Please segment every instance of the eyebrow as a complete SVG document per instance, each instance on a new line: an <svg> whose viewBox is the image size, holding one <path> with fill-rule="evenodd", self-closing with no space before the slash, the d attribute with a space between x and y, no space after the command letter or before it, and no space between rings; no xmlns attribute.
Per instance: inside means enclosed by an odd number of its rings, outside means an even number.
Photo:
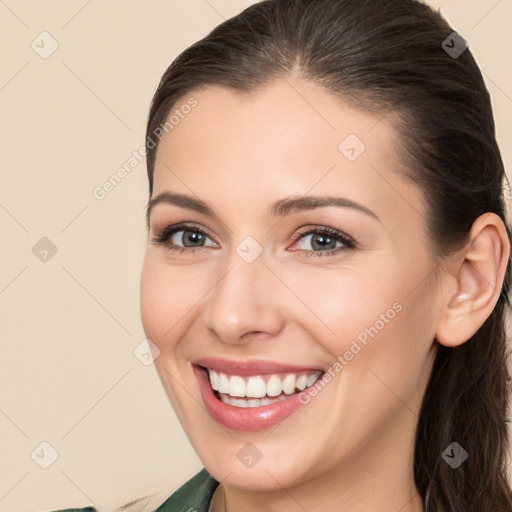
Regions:
<svg viewBox="0 0 512 512"><path fill-rule="evenodd" d="M356 202L346 198L335 196L304 196L297 198L291 197L278 200L273 203L270 209L270 213L271 217L282 217L294 212L310 210L316 208L334 206L338 207L351 208L361 212L381 222L376 214L366 207ZM174 193L167 191L159 194L148 202L146 210L146 218L149 225L151 210L158 204L163 203L173 205L200 213L209 217L218 217L210 206L201 200L184 194Z"/></svg>

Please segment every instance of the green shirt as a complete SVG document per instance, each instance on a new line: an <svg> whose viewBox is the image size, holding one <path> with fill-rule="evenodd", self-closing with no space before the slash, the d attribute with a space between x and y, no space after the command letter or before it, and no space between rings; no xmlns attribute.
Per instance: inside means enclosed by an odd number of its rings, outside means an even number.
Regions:
<svg viewBox="0 0 512 512"><path fill-rule="evenodd" d="M159 507L153 512L208 512L213 494L219 483L204 468L190 479L178 489ZM53 512L98 512L96 508L90 507L76 509L67 509Z"/></svg>

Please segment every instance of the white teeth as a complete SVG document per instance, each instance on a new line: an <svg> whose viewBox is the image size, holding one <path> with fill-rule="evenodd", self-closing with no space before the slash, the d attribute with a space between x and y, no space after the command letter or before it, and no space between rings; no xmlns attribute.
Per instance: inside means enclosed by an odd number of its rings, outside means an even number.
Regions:
<svg viewBox="0 0 512 512"><path fill-rule="evenodd" d="M223 403L233 406L243 408L252 408L270 404L278 402L287 398L286 396L281 396L277 398L270 399L270 398L255 399L245 400L239 398L235 398L224 395L220 395L220 398Z"/></svg>
<svg viewBox="0 0 512 512"><path fill-rule="evenodd" d="M295 390L296 378L297 377L293 374L288 374L284 379L282 384L283 392L286 394L293 394Z"/></svg>
<svg viewBox="0 0 512 512"><path fill-rule="evenodd" d="M262 378L256 377L250 377L246 385L246 396L249 397L259 398L264 397L267 393L267 386Z"/></svg>
<svg viewBox="0 0 512 512"><path fill-rule="evenodd" d="M298 377L296 381L296 387L301 391L305 389L307 379L305 375L302 375Z"/></svg>
<svg viewBox="0 0 512 512"><path fill-rule="evenodd" d="M319 377L320 373L318 372L306 378L306 387L309 387L314 384Z"/></svg>
<svg viewBox="0 0 512 512"><path fill-rule="evenodd" d="M221 373L219 374L218 385L218 390L216 390L220 393L229 393L229 388L230 388L229 384L229 380L227 376L225 374Z"/></svg>
<svg viewBox="0 0 512 512"><path fill-rule="evenodd" d="M232 396L239 397L246 397L246 386L244 381L242 377L236 376L231 376L229 382L229 389L228 394Z"/></svg>
<svg viewBox="0 0 512 512"><path fill-rule="evenodd" d="M209 373L210 381L212 389L217 390L219 389L219 375L214 371L210 371Z"/></svg>
<svg viewBox="0 0 512 512"><path fill-rule="evenodd" d="M228 377L226 374L208 369L210 382L212 389L222 394L232 397L260 399L263 400L236 400L240 403L239 407L255 407L261 405L266 405L275 402L268 397L277 397L294 394L297 390L301 391L312 385L318 380L322 373L320 370L309 376L303 373L298 376L292 373L288 374L282 379L276 374L271 375L266 382L259 376L252 376L244 378L240 376L233 375ZM257 401L259 405L255 405Z"/></svg>
<svg viewBox="0 0 512 512"><path fill-rule="evenodd" d="M266 394L271 397L279 396L282 392L282 383L280 378L276 375L272 375L267 382L266 387Z"/></svg>

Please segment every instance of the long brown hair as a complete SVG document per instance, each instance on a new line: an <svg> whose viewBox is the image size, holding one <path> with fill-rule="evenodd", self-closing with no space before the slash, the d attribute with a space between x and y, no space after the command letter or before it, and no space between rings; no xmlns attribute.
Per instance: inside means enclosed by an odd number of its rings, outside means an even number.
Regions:
<svg viewBox="0 0 512 512"><path fill-rule="evenodd" d="M154 137L180 98L209 84L216 84L241 92L255 91L275 79L296 76L323 86L326 90L359 108L389 116L401 136L400 158L402 174L422 189L428 205L427 221L433 253L441 258L467 243L469 230L477 217L486 212L493 212L504 221L510 239L510 229L507 223L503 190L504 168L495 136L495 128L489 94L470 50L439 13L417 0L266 0L255 4L217 27L202 39L183 51L164 73L151 105L146 136L149 188L152 195L154 162L158 146ZM512 494L507 478L508 435L507 431L510 384L505 326L510 274L510 260L498 303L489 317L473 337L456 348L439 347L418 420L414 460L415 482L430 512L512 511ZM468 459L455 470L442 459L442 452L455 441L468 453Z"/></svg>

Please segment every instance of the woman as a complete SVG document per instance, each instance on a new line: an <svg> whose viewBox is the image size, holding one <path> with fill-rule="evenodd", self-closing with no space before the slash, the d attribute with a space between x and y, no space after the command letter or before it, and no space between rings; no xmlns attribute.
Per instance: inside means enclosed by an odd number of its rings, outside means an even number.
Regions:
<svg viewBox="0 0 512 512"><path fill-rule="evenodd" d="M228 20L181 54L164 73L150 108L146 141L150 199L147 212L148 244L141 279L141 316L146 335L159 350L156 369L180 421L205 468L164 502L158 511L368 511L512 511L512 494L506 476L509 381L504 323L510 270L510 233L504 211L503 182L505 178L487 89L469 48L438 13L416 0L265 0Z"/></svg>

